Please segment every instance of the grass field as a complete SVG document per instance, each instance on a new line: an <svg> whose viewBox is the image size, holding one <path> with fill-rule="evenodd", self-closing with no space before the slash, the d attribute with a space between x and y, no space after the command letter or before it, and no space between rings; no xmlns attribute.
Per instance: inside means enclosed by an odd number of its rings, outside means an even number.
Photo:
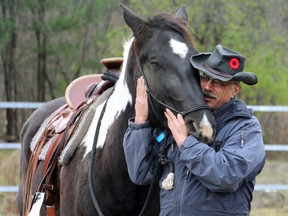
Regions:
<svg viewBox="0 0 288 216"><path fill-rule="evenodd" d="M14 186L18 184L19 182L19 162L20 160L19 151L4 150L0 150L0 185L3 186ZM0 216L14 216L19 215L18 210L16 204L16 193L0 193Z"/></svg>
<svg viewBox="0 0 288 216"><path fill-rule="evenodd" d="M261 191L255 191L252 206L251 216L288 216L288 191L267 192ZM13 186L18 184L19 180L19 151L0 150L0 185L9 185ZM258 176L257 181L258 184L288 184L287 160L282 159L280 160L270 160L268 159L262 173ZM16 205L16 193L0 193L0 216L10 216L19 215Z"/></svg>

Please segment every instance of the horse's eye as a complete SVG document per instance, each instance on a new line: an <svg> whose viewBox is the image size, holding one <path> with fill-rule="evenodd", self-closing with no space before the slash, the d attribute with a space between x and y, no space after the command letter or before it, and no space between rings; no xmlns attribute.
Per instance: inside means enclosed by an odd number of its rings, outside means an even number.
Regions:
<svg viewBox="0 0 288 216"><path fill-rule="evenodd" d="M159 63L155 61L151 62L151 64L154 69L154 70L158 70L162 68L161 67Z"/></svg>

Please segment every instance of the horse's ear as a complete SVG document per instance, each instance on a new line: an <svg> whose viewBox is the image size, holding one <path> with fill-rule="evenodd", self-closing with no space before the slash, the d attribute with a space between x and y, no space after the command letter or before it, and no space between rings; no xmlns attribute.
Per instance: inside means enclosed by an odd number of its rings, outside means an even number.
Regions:
<svg viewBox="0 0 288 216"><path fill-rule="evenodd" d="M140 31L141 28L145 22L144 20L143 20L139 17L132 11L124 5L122 4L120 4L121 7L123 11L123 16L126 23L131 29L133 31L134 35L137 35Z"/></svg>
<svg viewBox="0 0 288 216"><path fill-rule="evenodd" d="M186 11L185 5L181 5L180 8L179 6L175 12L175 16L182 18L185 22L187 25L188 21L188 15Z"/></svg>

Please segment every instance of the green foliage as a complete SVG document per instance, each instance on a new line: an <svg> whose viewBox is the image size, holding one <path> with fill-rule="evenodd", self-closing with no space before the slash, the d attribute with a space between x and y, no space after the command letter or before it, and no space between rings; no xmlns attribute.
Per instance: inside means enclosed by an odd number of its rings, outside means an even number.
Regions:
<svg viewBox="0 0 288 216"><path fill-rule="evenodd" d="M212 51L218 43L238 51L247 57L247 61L245 70L254 72L258 76L259 82L256 86L247 86L243 84L242 92L240 96L246 103L255 104L287 104L288 102L285 91L287 84L287 71L288 73L286 51L288 47L286 42L287 28L281 27L288 24L283 12L287 2L278 0L276 5L274 0L268 1L258 1L240 0L242 1L220 0L213 1L205 0L195 0L187 7L188 13L191 19L190 24L193 28L197 46L200 51ZM280 15L279 17L275 17L275 12Z"/></svg>
<svg viewBox="0 0 288 216"><path fill-rule="evenodd" d="M100 59L115 56L122 56L123 41L131 35L131 31L125 24L122 17L122 12L119 6L119 2L124 2L130 8L144 19L159 12L165 11L173 13L178 6L185 4L189 19L189 23L195 42L196 48L200 51L212 51L218 43L238 51L247 57L246 71L252 71L259 77L259 83L255 86L247 86L243 85L240 97L247 103L254 104L274 104L283 105L288 103L285 93L288 80L287 72L288 58L286 51L288 47L287 41L288 23L286 16L287 0L269 0L263 1L237 0L172 0L145 1L131 0L122 1L104 0L95 1L87 0L52 0L46 1L28 0L19 2L18 9L15 13L15 17L19 22L7 19L0 19L0 51L11 39L11 32L17 32L17 69L21 67L21 72L17 77L25 76L30 84L31 91L30 97L35 99L35 84L35 77L37 66L37 53L47 53L47 86L50 82L50 98L63 95L63 87L60 92L57 85L64 86L80 75L92 73L99 73L103 71L103 67L100 63ZM46 46L37 46L35 34L37 30L43 32L47 38ZM17 96L23 100L30 96ZM42 9L44 17L40 17ZM19 89L18 92L26 92ZM1 17L5 15L0 13Z"/></svg>
<svg viewBox="0 0 288 216"><path fill-rule="evenodd" d="M72 16L60 16L62 17L58 17L52 18L50 19L48 24L50 27L52 32L56 33L59 32L66 31L71 29L78 24L79 20Z"/></svg>
<svg viewBox="0 0 288 216"><path fill-rule="evenodd" d="M152 15L160 11L168 11L172 12L180 5L185 4L189 19L190 26L195 39L195 44L199 51L213 51L216 45L220 43L243 54L247 57L247 61L245 71L253 71L257 76L259 81L257 85L253 86L248 86L242 83L242 91L239 97L247 103L252 104L274 105L272 104L284 105L288 103L288 99L285 92L288 80L288 58L286 54L287 46L286 39L288 24L285 13L288 3L284 0L275 1L275 0L260 1L240 0L242 1L230 0L218 0L170 1L166 0L154 1L142 1L130 0L130 8L140 14L147 15Z"/></svg>
<svg viewBox="0 0 288 216"><path fill-rule="evenodd" d="M8 22L6 22L0 21L0 36L1 34L0 41L0 50L9 42L11 38L9 32L9 30L10 26Z"/></svg>

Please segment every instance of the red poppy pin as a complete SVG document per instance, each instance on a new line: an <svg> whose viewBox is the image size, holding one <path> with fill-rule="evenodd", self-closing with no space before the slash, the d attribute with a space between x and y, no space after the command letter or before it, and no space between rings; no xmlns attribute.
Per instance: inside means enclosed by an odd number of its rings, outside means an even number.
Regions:
<svg viewBox="0 0 288 216"><path fill-rule="evenodd" d="M232 58L229 63L231 69L236 70L239 68L239 64L240 64L237 58Z"/></svg>

